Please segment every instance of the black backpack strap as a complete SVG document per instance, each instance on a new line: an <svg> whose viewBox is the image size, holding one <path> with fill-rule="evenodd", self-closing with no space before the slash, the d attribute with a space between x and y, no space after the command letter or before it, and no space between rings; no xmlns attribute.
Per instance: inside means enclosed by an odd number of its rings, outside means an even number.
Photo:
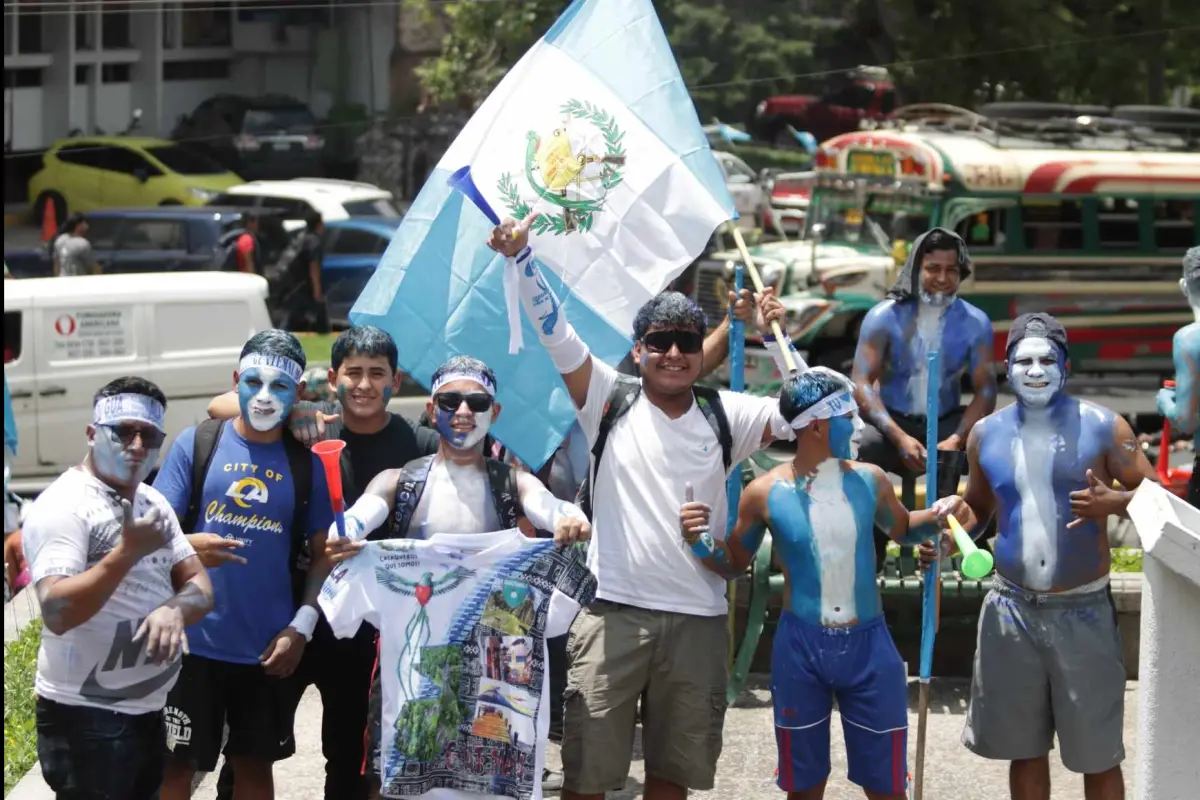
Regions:
<svg viewBox="0 0 1200 800"><path fill-rule="evenodd" d="M192 473L188 508L181 522L181 529L185 535L195 533L200 514L205 480L226 422L221 419L207 419L198 424L195 428L192 457Z"/></svg>
<svg viewBox="0 0 1200 800"><path fill-rule="evenodd" d="M516 481L516 470L507 464L490 458L485 460L490 488L498 517L504 529L517 527L518 519L523 513Z"/></svg>
<svg viewBox="0 0 1200 800"><path fill-rule="evenodd" d="M640 378L619 374L609 394L598 425L597 437L591 451L592 457L592 465L588 475L581 484L576 496L576 503L588 519L592 519L592 508L591 501L592 487L599 472L599 465L610 433L615 423L629 410L640 394L641 386Z"/></svg>
<svg viewBox="0 0 1200 800"><path fill-rule="evenodd" d="M713 388L704 386L694 386L693 389L698 406L716 435L721 448L725 472L728 473L732 464L733 443L731 430L728 419L722 404L719 391Z"/></svg>
<svg viewBox="0 0 1200 800"><path fill-rule="evenodd" d="M292 525L293 548L302 548L307 543L310 532L308 528L308 511L312 493L313 479L313 457L311 451L292 435L286 428L281 435L293 484L294 502Z"/></svg>
<svg viewBox="0 0 1200 800"><path fill-rule="evenodd" d="M414 513L418 505L435 456L431 455L410 462L403 467L397 480L395 501L392 519L393 532L398 537L406 537Z"/></svg>

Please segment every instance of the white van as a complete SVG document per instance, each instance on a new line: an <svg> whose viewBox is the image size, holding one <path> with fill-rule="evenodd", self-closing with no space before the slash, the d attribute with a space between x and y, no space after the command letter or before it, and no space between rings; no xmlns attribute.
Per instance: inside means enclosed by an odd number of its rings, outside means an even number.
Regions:
<svg viewBox="0 0 1200 800"><path fill-rule="evenodd" d="M252 334L272 327L265 301L269 291L266 279L254 274L215 272L179 272L13 280L4 283L4 368L18 425L20 445L9 488L22 494L41 490L63 471L80 462L86 451L85 428L91 423L94 392L116 377L138 375L159 385L168 399L166 419L168 437L161 453L165 454L176 434L207 417L206 408L212 397L230 389L242 346Z"/></svg>

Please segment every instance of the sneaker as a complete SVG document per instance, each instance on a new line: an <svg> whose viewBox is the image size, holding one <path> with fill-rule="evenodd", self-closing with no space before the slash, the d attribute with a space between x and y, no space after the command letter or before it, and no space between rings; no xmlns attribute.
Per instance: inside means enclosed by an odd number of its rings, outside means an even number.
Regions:
<svg viewBox="0 0 1200 800"><path fill-rule="evenodd" d="M558 791L562 789L563 785L563 777L561 773L552 770L544 767L542 781L542 787L543 791Z"/></svg>

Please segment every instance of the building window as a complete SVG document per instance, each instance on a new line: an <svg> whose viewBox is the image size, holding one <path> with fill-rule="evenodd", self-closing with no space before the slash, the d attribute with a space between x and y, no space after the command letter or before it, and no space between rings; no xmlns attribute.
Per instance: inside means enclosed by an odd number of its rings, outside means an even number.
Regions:
<svg viewBox="0 0 1200 800"><path fill-rule="evenodd" d="M178 61L168 61L163 63L163 81L208 80L224 80L229 78L230 72L230 61L226 59L216 60Z"/></svg>
<svg viewBox="0 0 1200 800"><path fill-rule="evenodd" d="M119 83L129 83L131 79L131 65L127 63L108 63L101 66L101 82L106 84Z"/></svg>
<svg viewBox="0 0 1200 800"><path fill-rule="evenodd" d="M209 2L198 8L189 8L185 5L181 10L181 46L186 48L229 47L232 42L231 24L232 20L232 4L228 2Z"/></svg>
<svg viewBox="0 0 1200 800"><path fill-rule="evenodd" d="M74 81L76 85L86 85L90 83L91 77L92 65L76 65L74 71L75 72Z"/></svg>
<svg viewBox="0 0 1200 800"><path fill-rule="evenodd" d="M4 87L8 89L29 88L38 87L42 85L42 70L37 68L26 68L22 69L6 69L4 72Z"/></svg>
<svg viewBox="0 0 1200 800"><path fill-rule="evenodd" d="M22 54L36 54L45 52L43 40L42 21L45 12L38 10L30 0L22 0L18 3L17 16L17 31L16 52Z"/></svg>
<svg viewBox="0 0 1200 800"><path fill-rule="evenodd" d="M128 49L132 47L131 28L131 16L130 3L107 0L103 5L101 24L101 40L103 49Z"/></svg>
<svg viewBox="0 0 1200 800"><path fill-rule="evenodd" d="M96 8L95 4L88 3L77 6L74 15L74 46L76 51L89 51L95 49L95 28L96 14L94 13Z"/></svg>

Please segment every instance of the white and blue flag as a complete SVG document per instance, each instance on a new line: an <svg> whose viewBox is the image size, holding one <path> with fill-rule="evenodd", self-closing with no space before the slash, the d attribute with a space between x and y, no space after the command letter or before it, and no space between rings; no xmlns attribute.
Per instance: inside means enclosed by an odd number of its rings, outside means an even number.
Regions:
<svg viewBox="0 0 1200 800"><path fill-rule="evenodd" d="M442 158L405 217L375 273L350 313L354 324L381 326L398 341L401 368L427 387L435 368L457 353L481 358L496 371L502 413L491 431L525 463L537 469L551 456L575 420L574 408L554 365L540 346L520 346L535 339L532 325L520 315L512 285L506 296L504 260L485 245L494 223L447 183L453 173L469 165L475 187L499 217L521 218L539 211L530 242L544 274L563 303L563 311L596 357L614 365L630 350L634 314L702 253L716 227L738 216L650 0L575 0L539 42L516 64L478 110Z"/></svg>

